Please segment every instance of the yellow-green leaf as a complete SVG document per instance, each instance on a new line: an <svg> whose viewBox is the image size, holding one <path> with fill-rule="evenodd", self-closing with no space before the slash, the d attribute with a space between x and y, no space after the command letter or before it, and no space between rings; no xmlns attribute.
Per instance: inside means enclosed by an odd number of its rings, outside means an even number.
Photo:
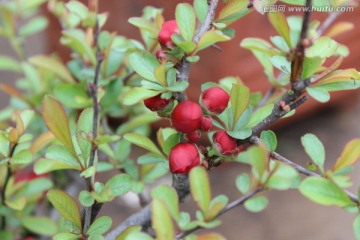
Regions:
<svg viewBox="0 0 360 240"><path fill-rule="evenodd" d="M43 99L42 104L42 116L44 121L48 128L60 142L61 142L71 151L74 156L76 156L76 152L74 148L72 140L70 131L68 118L64 109L61 105L57 100L50 96L46 95Z"/></svg>
<svg viewBox="0 0 360 240"><path fill-rule="evenodd" d="M360 158L360 139L354 139L347 143L347 144L344 149L340 156L337 160L334 167L334 171L344 168L353 164Z"/></svg>
<svg viewBox="0 0 360 240"><path fill-rule="evenodd" d="M67 82L73 83L75 81L65 65L57 59L56 58L44 55L38 55L31 57L29 60L30 63L38 67L43 68L53 73L59 77L63 80Z"/></svg>
<svg viewBox="0 0 360 240"><path fill-rule="evenodd" d="M82 229L82 225L81 220L80 211L79 207L76 202L71 196L64 192L60 190L50 190L47 194L47 196L49 200L55 208L61 215L63 217L74 224L80 231Z"/></svg>
<svg viewBox="0 0 360 240"><path fill-rule="evenodd" d="M174 228L172 220L170 214L167 209L165 204L159 199L155 198L152 203L152 219L153 227L155 231L157 238L155 239L160 240L165 240L174 239Z"/></svg>
<svg viewBox="0 0 360 240"><path fill-rule="evenodd" d="M231 89L230 96L231 105L233 113L233 126L234 128L241 115L245 110L247 107L249 103L250 95L250 91L248 87L241 85L237 84L233 84Z"/></svg>
<svg viewBox="0 0 360 240"><path fill-rule="evenodd" d="M137 133L128 133L124 135L124 139L125 139L130 142L147 150L158 155L163 156L163 155L161 152L153 142L147 137Z"/></svg>
<svg viewBox="0 0 360 240"><path fill-rule="evenodd" d="M189 178L190 182L190 187L191 193L194 199L198 204L203 213L205 213L208 211L211 199L211 193L209 181L206 171L201 167L194 167L190 172Z"/></svg>
<svg viewBox="0 0 360 240"><path fill-rule="evenodd" d="M53 220L47 217L42 217L26 216L21 219L22 224L24 227L32 232L37 233L43 235L50 236L54 235L57 231L57 227Z"/></svg>
<svg viewBox="0 0 360 240"><path fill-rule="evenodd" d="M272 25L280 35L281 36L284 38L289 47L291 47L290 30L285 15L280 12L270 12L268 15L270 21Z"/></svg>

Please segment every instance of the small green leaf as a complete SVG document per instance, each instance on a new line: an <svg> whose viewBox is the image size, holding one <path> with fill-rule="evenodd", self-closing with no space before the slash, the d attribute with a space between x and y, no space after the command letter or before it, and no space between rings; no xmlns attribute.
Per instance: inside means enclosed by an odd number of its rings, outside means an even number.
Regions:
<svg viewBox="0 0 360 240"><path fill-rule="evenodd" d="M211 30L209 31L208 31L203 35L200 37L196 51L199 51L204 49L216 43L230 40L230 37L226 35L222 32L218 30Z"/></svg>
<svg viewBox="0 0 360 240"><path fill-rule="evenodd" d="M71 196L64 192L60 190L50 190L47 194L47 196L49 200L58 212L66 219L71 222L80 230L82 229L82 225L81 220L80 211L79 207L76 202Z"/></svg>
<svg viewBox="0 0 360 240"><path fill-rule="evenodd" d="M141 165L146 164L152 164L167 161L165 158L155 154L150 153L141 156L137 159L137 163Z"/></svg>
<svg viewBox="0 0 360 240"><path fill-rule="evenodd" d="M80 238L81 236L80 234L76 234L65 232L64 233L60 233L56 234L53 238L53 240L75 240Z"/></svg>
<svg viewBox="0 0 360 240"><path fill-rule="evenodd" d="M210 202L211 200L211 191L208 177L206 171L201 167L196 167L192 169L191 169L189 177L191 193L194 199L198 204L201 210L205 213L208 211Z"/></svg>
<svg viewBox="0 0 360 240"><path fill-rule="evenodd" d="M3 71L7 71L20 72L21 70L21 68L19 62L12 58L4 55L0 55L0 70Z"/></svg>
<svg viewBox="0 0 360 240"><path fill-rule="evenodd" d="M127 174L120 174L113 176L111 179L106 182L105 186L109 187L112 194L116 196L119 196L124 194L131 190L132 185L133 181L131 177Z"/></svg>
<svg viewBox="0 0 360 240"><path fill-rule="evenodd" d="M195 12L193 8L190 4L186 3L179 3L176 8L175 13L175 15L176 21L180 30L181 34L185 41L192 41L195 31L196 19Z"/></svg>
<svg viewBox="0 0 360 240"><path fill-rule="evenodd" d="M257 196L259 197L254 197L248 200L244 203L245 208L249 211L254 212L259 212L263 210L267 207L268 203L268 199L264 196Z"/></svg>
<svg viewBox="0 0 360 240"><path fill-rule="evenodd" d="M28 216L21 218L22 225L27 229L31 231L32 232L42 235L50 236L54 235L57 231L57 227L53 220L47 217L39 217Z"/></svg>
<svg viewBox="0 0 360 240"><path fill-rule="evenodd" d="M286 190L290 188L297 188L301 182L301 179L297 171L292 167L284 163L271 161L273 162L270 162L270 171L273 171L266 183L266 187L270 188L271 189L282 190Z"/></svg>
<svg viewBox="0 0 360 240"><path fill-rule="evenodd" d="M153 23L149 20L144 18L138 17L132 17L130 18L129 18L128 22L133 25L137 27L142 30L149 32L153 35L157 35L157 30L155 24Z"/></svg>
<svg viewBox="0 0 360 240"><path fill-rule="evenodd" d="M80 192L79 197L79 201L83 206L88 207L92 206L93 205L95 200L94 199L89 191L84 190Z"/></svg>
<svg viewBox="0 0 360 240"><path fill-rule="evenodd" d="M248 3L249 2L236 0L237 1L228 1L228 3L223 7L219 13L218 17L215 22L225 23L228 25L245 15L250 11L247 7Z"/></svg>
<svg viewBox="0 0 360 240"><path fill-rule="evenodd" d="M270 12L268 15L268 17L272 25L280 35L281 36L284 38L288 46L291 46L290 33L290 29L285 16L280 12L278 12L274 11L276 12Z"/></svg>
<svg viewBox="0 0 360 240"><path fill-rule="evenodd" d="M22 26L20 27L19 32L18 32L20 36L25 37L32 35L33 35L42 31L48 26L48 21L46 17L42 16L39 16L32 19Z"/></svg>
<svg viewBox="0 0 360 240"><path fill-rule="evenodd" d="M299 188L300 192L305 196L316 203L328 206L329 205L333 205L343 207L354 204L343 190L336 185L332 182L327 179L322 178L318 177L309 177L304 180L301 184Z"/></svg>
<svg viewBox="0 0 360 240"><path fill-rule="evenodd" d="M318 101L322 103L328 102L330 100L330 96L329 92L324 89L324 88L319 87L315 87L311 88L309 87L307 88L306 89L307 93L313 98Z"/></svg>
<svg viewBox="0 0 360 240"><path fill-rule="evenodd" d="M274 132L270 130L266 131L263 131L260 136L260 138L265 145L269 152L272 152L276 150L277 144L277 140L276 136Z"/></svg>
<svg viewBox="0 0 360 240"><path fill-rule="evenodd" d="M169 212L168 211L166 205L159 199L155 198L152 203L151 205L152 213L152 227L154 228L157 238L155 239L160 240L165 240L174 239L174 233L175 235L173 223Z"/></svg>
<svg viewBox="0 0 360 240"><path fill-rule="evenodd" d="M343 151L340 156L337 160L334 167L334 171L337 171L345 168L352 165L358 160L360 159L360 139L354 139L349 142L346 145Z"/></svg>
<svg viewBox="0 0 360 240"><path fill-rule="evenodd" d="M139 226L133 225L135 226L131 226L127 228L118 235L115 240L127 240L131 238L127 238L131 235L135 233L139 233L141 232L141 228L143 227ZM144 240L147 238L138 238L140 239L144 239Z"/></svg>
<svg viewBox="0 0 360 240"><path fill-rule="evenodd" d="M313 45L308 48L306 52L306 57L314 58L313 57L325 58L329 57L333 55L337 49L339 44L334 40L328 37L323 36L323 37L318 38L313 44Z"/></svg>
<svg viewBox="0 0 360 240"><path fill-rule="evenodd" d="M146 113L140 114L129 119L129 121L122 123L120 127L117 129L116 133L120 135L132 131L136 128L140 126L147 125L156 121L160 119L159 118L155 112L148 112Z"/></svg>
<svg viewBox="0 0 360 240"><path fill-rule="evenodd" d="M302 73L301 77L302 79L306 79L312 76L319 68L323 63L324 61L324 59L319 57L312 57L314 58L305 57L304 60Z"/></svg>
<svg viewBox="0 0 360 240"><path fill-rule="evenodd" d="M84 83L75 83L77 84L69 83L63 83L57 85L53 92L56 99L57 99L64 105L71 108L77 109L81 109L92 106L92 100L88 95L87 90Z"/></svg>
<svg viewBox="0 0 360 240"><path fill-rule="evenodd" d="M151 195L153 199L160 199L166 206L171 216L177 221L180 219L179 206L179 202L178 197L176 191L172 188L168 186L163 185L159 185L161 186L158 186L152 190Z"/></svg>
<svg viewBox="0 0 360 240"><path fill-rule="evenodd" d="M236 131L227 131L228 134L232 137L236 139L245 139L251 136L252 132L252 129L248 128L246 128Z"/></svg>
<svg viewBox="0 0 360 240"><path fill-rule="evenodd" d="M247 127L253 127L262 121L268 116L270 115L274 107L274 105L272 104L267 104L259 109L255 112L253 114L250 119L249 124L248 122Z"/></svg>
<svg viewBox="0 0 360 240"><path fill-rule="evenodd" d="M206 1L200 0L194 0L193 3L194 8L196 15L200 22L203 22L205 19L209 6Z"/></svg>
<svg viewBox="0 0 360 240"><path fill-rule="evenodd" d="M246 151L239 154L236 160L237 161L249 164L252 166L252 172L254 176L257 180L261 182L265 181L264 177L268 169L268 155L266 149L262 147L258 146L252 146Z"/></svg>
<svg viewBox="0 0 360 240"><path fill-rule="evenodd" d="M11 157L10 162L13 165L24 165L28 164L32 162L32 154L29 149L25 149L18 152Z"/></svg>
<svg viewBox="0 0 360 240"><path fill-rule="evenodd" d="M40 158L35 164L34 166L34 170L36 174L42 174L47 173L53 171L67 169L81 170L81 168L78 164L74 166L64 162L56 160L44 158Z"/></svg>
<svg viewBox="0 0 360 240"><path fill-rule="evenodd" d="M72 0L66 3L65 4L66 8L71 12L74 13L82 19L86 18L89 12L88 8L82 3L78 1Z"/></svg>
<svg viewBox="0 0 360 240"><path fill-rule="evenodd" d="M140 87L134 87L124 95L123 100L123 104L126 105L133 105L137 103L142 100L155 96L161 93L161 91L156 91L147 89Z"/></svg>
<svg viewBox="0 0 360 240"><path fill-rule="evenodd" d="M143 52L133 52L129 57L129 62L131 66L139 75L148 80L154 82L158 82L154 74L155 69L159 66L159 64L155 56L150 54L151 53Z"/></svg>
<svg viewBox="0 0 360 240"><path fill-rule="evenodd" d="M78 119L76 126L76 138L79 145L81 151L84 157L82 157L86 160L88 159L90 154L91 148L91 144L89 139L87 139L83 138L90 134L92 134L93 122L93 116L94 112L93 108L85 108L81 113Z"/></svg>
<svg viewBox="0 0 360 240"><path fill-rule="evenodd" d="M80 176L84 178L88 178L94 176L96 172L96 168L93 166L90 167L81 172Z"/></svg>
<svg viewBox="0 0 360 240"><path fill-rule="evenodd" d="M58 101L52 97L45 95L42 102L42 116L46 125L50 131L54 134L56 138L60 141L71 151L74 156L76 156L76 152L73 145L71 136L70 131L68 118L65 111Z"/></svg>
<svg viewBox="0 0 360 240"><path fill-rule="evenodd" d="M44 55L38 55L31 57L28 61L35 66L45 69L53 73L59 77L66 82L72 83L76 82L75 81L65 65L56 58Z"/></svg>
<svg viewBox="0 0 360 240"><path fill-rule="evenodd" d="M70 29L68 30L64 30L62 31L63 35L60 41L62 44L69 47L81 56L86 59L87 59L95 66L96 62L95 54L91 47L86 40L85 32L83 30L77 29Z"/></svg>
<svg viewBox="0 0 360 240"><path fill-rule="evenodd" d="M243 194L246 194L250 189L251 182L250 179L249 175L247 173L243 173L239 175L238 175L236 179L236 186L239 191Z"/></svg>
<svg viewBox="0 0 360 240"><path fill-rule="evenodd" d="M137 133L128 133L124 135L124 139L151 152L158 155L163 156L163 155L161 152L153 142L147 137Z"/></svg>
<svg viewBox="0 0 360 240"><path fill-rule="evenodd" d="M79 163L77 162L75 157L72 154L65 146L61 145L51 145L46 151L45 157L48 159L58 160L64 163L77 168L80 167Z"/></svg>
<svg viewBox="0 0 360 240"><path fill-rule="evenodd" d="M358 214L354 221L353 225L353 229L356 240L360 240L360 214Z"/></svg>
<svg viewBox="0 0 360 240"><path fill-rule="evenodd" d="M308 155L317 166L318 166L322 173L324 172L325 152L324 146L323 145L319 139L313 134L306 134L301 138L301 142L305 150Z"/></svg>
<svg viewBox="0 0 360 240"><path fill-rule="evenodd" d="M87 232L88 235L98 234L101 235L105 233L110 229L112 224L112 220L110 217L106 216L102 216L102 217L97 218L90 226Z"/></svg>
<svg viewBox="0 0 360 240"><path fill-rule="evenodd" d="M233 127L235 127L235 125L238 121L241 115L245 110L247 107L249 103L250 95L250 91L248 87L241 85L237 84L233 84L231 90L230 95L230 99L233 115Z"/></svg>

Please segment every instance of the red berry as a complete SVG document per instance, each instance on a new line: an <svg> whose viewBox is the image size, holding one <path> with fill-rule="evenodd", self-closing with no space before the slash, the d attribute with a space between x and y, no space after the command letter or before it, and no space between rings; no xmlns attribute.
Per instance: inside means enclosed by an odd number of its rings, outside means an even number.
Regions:
<svg viewBox="0 0 360 240"><path fill-rule="evenodd" d="M220 114L224 111L228 104L230 97L229 95L226 91L219 87L210 87L203 92L201 99L201 101L204 107L209 111L216 114Z"/></svg>
<svg viewBox="0 0 360 240"><path fill-rule="evenodd" d="M164 109L171 101L170 99L165 99L161 98L161 94L155 96L144 100L144 105L149 109L152 111L159 111Z"/></svg>
<svg viewBox="0 0 360 240"><path fill-rule="evenodd" d="M189 141L187 142L195 143L200 139L201 135L200 131L197 130L191 133L187 134L186 135L186 139Z"/></svg>
<svg viewBox="0 0 360 240"><path fill-rule="evenodd" d="M171 21L167 21L162 24L162 27L158 35L158 41L162 47L170 49L174 47L174 43L172 42L171 37L174 34L179 34L180 32L180 31L177 24L175 20L169 20Z"/></svg>
<svg viewBox="0 0 360 240"><path fill-rule="evenodd" d="M230 156L238 152L237 149L236 139L233 138L226 133L226 131L222 130L218 131L213 135L213 141L215 145L215 149L221 153L221 154L226 156Z"/></svg>
<svg viewBox="0 0 360 240"><path fill-rule="evenodd" d="M208 131L212 128L213 124L212 125L212 120L211 116L204 116L202 120L201 127L202 130L204 131Z"/></svg>
<svg viewBox="0 0 360 240"><path fill-rule="evenodd" d="M48 174L39 174L39 175L34 172L33 169L19 169L21 170L17 170L14 175L14 183L18 183L23 181L28 182L38 178L45 178L49 176Z"/></svg>
<svg viewBox="0 0 360 240"><path fill-rule="evenodd" d="M166 62L167 58L167 56L163 49L161 49L161 48L157 50L155 54L156 57L160 64L161 63Z"/></svg>
<svg viewBox="0 0 360 240"><path fill-rule="evenodd" d="M178 104L174 109L171 115L171 119L173 127L177 130L184 133L189 134L200 128L203 116L201 108L197 103L190 101L183 101Z"/></svg>
<svg viewBox="0 0 360 240"><path fill-rule="evenodd" d="M191 168L195 167L195 166L199 165L200 161L200 155L197 148L195 144L189 143L179 143L173 147L170 152L169 156L169 160L170 172L174 173L185 174L189 172Z"/></svg>

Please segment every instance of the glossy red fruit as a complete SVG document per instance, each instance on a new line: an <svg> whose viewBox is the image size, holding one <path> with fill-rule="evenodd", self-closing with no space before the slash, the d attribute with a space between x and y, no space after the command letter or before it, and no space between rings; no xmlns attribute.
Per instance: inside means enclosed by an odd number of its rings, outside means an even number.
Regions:
<svg viewBox="0 0 360 240"><path fill-rule="evenodd" d="M160 64L161 63L166 62L167 58L167 56L164 50L160 48L160 49L157 50L155 54L156 57Z"/></svg>
<svg viewBox="0 0 360 240"><path fill-rule="evenodd" d="M237 140L233 138L226 133L226 131L222 130L218 131L213 135L213 140L215 148L218 151L223 155L228 156L230 156L238 152L236 141Z"/></svg>
<svg viewBox="0 0 360 240"><path fill-rule="evenodd" d="M169 155L169 160L170 172L180 174L185 174L189 172L192 168L200 164L200 155L197 148L195 144L189 143L179 143L172 148Z"/></svg>
<svg viewBox="0 0 360 240"><path fill-rule="evenodd" d="M161 94L155 96L144 100L144 105L149 109L152 111L159 111L164 109L171 101L170 99L165 99L161 98Z"/></svg>
<svg viewBox="0 0 360 240"><path fill-rule="evenodd" d="M183 101L178 104L173 110L172 114L171 115L171 119L173 127L177 130L184 133L189 134L200 128L201 126L203 116L201 107L196 103L191 101L186 100L188 101Z"/></svg>
<svg viewBox="0 0 360 240"><path fill-rule="evenodd" d="M203 92L201 98L201 102L204 107L209 111L216 114L220 114L224 111L228 104L230 97L230 96L226 91L219 87L210 87Z"/></svg>
<svg viewBox="0 0 360 240"><path fill-rule="evenodd" d="M200 131L197 130L191 133L187 134L186 135L186 139L189 141L187 142L194 143L195 143L200 139L201 135Z"/></svg>
<svg viewBox="0 0 360 240"><path fill-rule="evenodd" d="M201 130L205 131L209 131L212 128L213 124L212 125L212 120L211 116L204 116L202 120L201 126Z"/></svg>
<svg viewBox="0 0 360 240"><path fill-rule="evenodd" d="M162 24L162 27L158 35L158 41L162 47L169 49L171 49L175 46L171 39L171 36L174 34L179 34L180 32L180 31L177 24L175 20L169 20L171 21L167 21Z"/></svg>

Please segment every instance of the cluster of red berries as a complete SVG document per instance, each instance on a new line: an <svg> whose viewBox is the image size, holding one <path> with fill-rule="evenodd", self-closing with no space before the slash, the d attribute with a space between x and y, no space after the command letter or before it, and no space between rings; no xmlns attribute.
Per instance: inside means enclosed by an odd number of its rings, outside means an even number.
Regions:
<svg viewBox="0 0 360 240"><path fill-rule="evenodd" d="M172 148L169 155L169 160L170 172L175 173L186 174L194 167L201 163L201 157L196 143L199 139L201 135L201 131L209 131L212 127L212 120L211 116L204 115L201 107L198 103L186 100L179 103L173 110L171 114L171 122L173 127L178 131L184 134L187 141L179 143ZM210 87L202 93L200 101L202 106L209 112L213 114L221 114L227 108L230 98L229 94L220 87ZM158 41L162 48L156 52L156 57L161 62L166 60L166 54L163 50L169 50L175 47L170 37L174 34L178 34L179 30L175 20L168 21L163 24L158 36ZM223 130L218 130L213 136L214 148L220 153L225 156L230 156L239 152L240 150L236 143L236 140L230 136ZM171 103L173 99L163 99L160 94L151 98L144 100L145 107L153 111L161 111Z"/></svg>

